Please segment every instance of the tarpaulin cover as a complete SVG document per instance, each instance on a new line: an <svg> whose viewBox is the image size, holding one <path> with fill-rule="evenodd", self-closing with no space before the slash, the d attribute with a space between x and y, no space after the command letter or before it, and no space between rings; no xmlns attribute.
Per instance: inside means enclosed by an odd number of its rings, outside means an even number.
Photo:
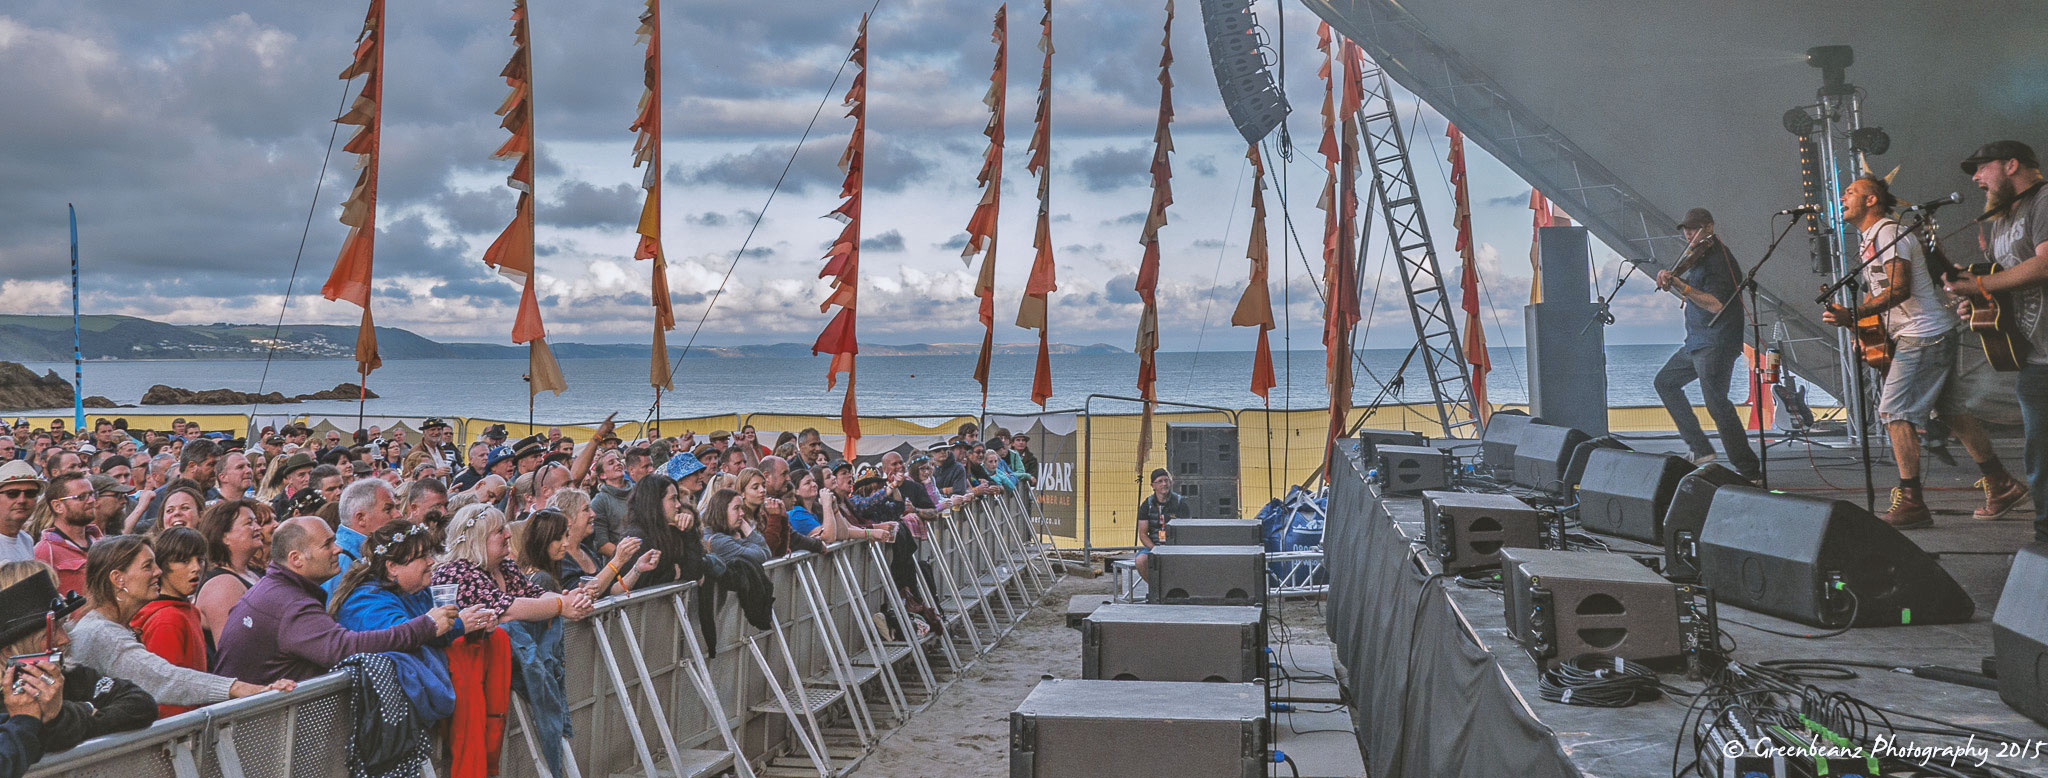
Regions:
<svg viewBox="0 0 2048 778"><path fill-rule="evenodd" d="M1326 620L1338 657L1349 673L1359 737L1370 775L1380 778L1449 778L1453 776L1498 776L1511 769L1520 778L1580 776L1549 729L1534 719L1514 693L1492 654L1483 649L1462 622L1442 588L1444 580L1430 577L1404 534L1381 509L1364 477L1357 441L1345 440L1339 447L1324 545L1331 577Z"/></svg>

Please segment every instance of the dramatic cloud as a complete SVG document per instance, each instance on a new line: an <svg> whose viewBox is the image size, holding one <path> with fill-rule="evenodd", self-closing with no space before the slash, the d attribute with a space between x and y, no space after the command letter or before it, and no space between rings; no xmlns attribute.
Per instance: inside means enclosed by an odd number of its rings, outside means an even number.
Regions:
<svg viewBox="0 0 2048 778"><path fill-rule="evenodd" d="M1089 191L1105 192L1129 186L1142 186L1149 183L1148 168L1153 154L1149 148L1135 146L1127 148L1105 148L1085 153L1075 158L1069 165L1069 169L1080 177Z"/></svg>

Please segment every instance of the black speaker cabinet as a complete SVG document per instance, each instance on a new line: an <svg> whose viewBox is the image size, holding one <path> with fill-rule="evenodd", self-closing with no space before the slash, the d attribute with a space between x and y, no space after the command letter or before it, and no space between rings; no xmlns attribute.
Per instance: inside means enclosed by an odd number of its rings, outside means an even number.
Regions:
<svg viewBox="0 0 2048 778"><path fill-rule="evenodd" d="M1416 446L1427 446L1427 438L1420 433L1404 430L1362 428L1355 431L1354 437L1363 443L1363 450L1368 458L1374 456L1378 447L1389 445Z"/></svg>
<svg viewBox="0 0 2048 778"><path fill-rule="evenodd" d="M1575 552L1509 548L1501 553L1504 612L1511 636L1544 667L1588 653L1605 654L1664 668L1678 664L1712 638L1712 605L1697 587L1670 583L1627 555L1599 552Z"/></svg>
<svg viewBox="0 0 2048 778"><path fill-rule="evenodd" d="M1010 778L1069 778L1075 776L1117 776L1121 778L1262 778L1268 774L1268 713L1263 685L1177 682L1145 682L1055 679L1040 682L1010 716Z"/></svg>
<svg viewBox="0 0 2048 778"><path fill-rule="evenodd" d="M2017 550L1992 621L1992 630L2000 698L2015 710L2043 724L2048 724L2048 609L2042 606L2048 599L2048 545L2036 542Z"/></svg>
<svg viewBox="0 0 2048 778"><path fill-rule="evenodd" d="M1619 439L1612 436L1599 436L1578 445L1570 458L1564 477L1565 482L1575 488L1582 484L1588 460L1593 450L1610 449L1628 451L1633 450Z"/></svg>
<svg viewBox="0 0 2048 778"><path fill-rule="evenodd" d="M1167 425L1166 448L1168 467L1177 480L1196 478L1205 479L1227 478L1234 481L1239 475L1238 428L1229 423L1172 423Z"/></svg>
<svg viewBox="0 0 2048 778"><path fill-rule="evenodd" d="M1523 431L1535 421L1527 415L1502 412L1497 412L1490 415L1482 436L1482 467L1496 476L1512 477L1514 470L1514 453L1520 442Z"/></svg>
<svg viewBox="0 0 2048 778"><path fill-rule="evenodd" d="M1898 531L1864 509L1847 501L1774 493L1744 486L1726 486L1716 492L1698 542L1701 581L1714 590L1719 601L1821 628L1957 623L1967 621L1975 611L1972 599L1940 565Z"/></svg>
<svg viewBox="0 0 2048 778"><path fill-rule="evenodd" d="M1177 545L1264 545L1263 526L1258 521L1237 519L1176 519L1168 522L1166 529L1166 543Z"/></svg>
<svg viewBox="0 0 2048 778"><path fill-rule="evenodd" d="M1174 487L1187 503L1193 515L1208 518L1236 518L1241 515L1238 501L1239 480L1234 476L1220 478L1206 477L1175 478Z"/></svg>
<svg viewBox="0 0 2048 778"><path fill-rule="evenodd" d="M1660 541L1663 520L1680 481L1695 468L1688 460L1676 456L1597 448L1589 453L1584 477L1578 489L1579 517L1584 529L1653 544Z"/></svg>
<svg viewBox="0 0 2048 778"><path fill-rule="evenodd" d="M1168 545L1155 546L1150 556L1151 580L1148 587L1147 602L1158 604L1218 605L1260 605L1264 603L1266 575L1263 545L1236 546Z"/></svg>
<svg viewBox="0 0 2048 778"><path fill-rule="evenodd" d="M1706 464L1680 479L1671 499L1662 523L1660 540L1665 550L1664 575L1674 581L1697 581L1699 576L1697 542L1700 530L1704 526L1714 495L1721 487L1730 485L1751 486L1750 482L1732 470L1719 464Z"/></svg>
<svg viewBox="0 0 2048 778"><path fill-rule="evenodd" d="M1440 561L1445 572L1455 572L1499 563L1502 548L1542 548L1544 515L1520 499L1509 495L1426 490L1423 494L1425 509L1425 537L1427 546Z"/></svg>
<svg viewBox="0 0 2048 778"><path fill-rule="evenodd" d="M1568 493L1569 488L1564 482L1565 473L1572 455L1578 446L1590 439L1585 433L1573 428L1541 424L1530 424L1523 432L1514 453L1514 482L1520 485L1554 493Z"/></svg>
<svg viewBox="0 0 2048 778"><path fill-rule="evenodd" d="M1248 683L1267 677L1262 608L1245 606L1111 604L1097 608L1083 620L1082 678L1110 680Z"/></svg>
<svg viewBox="0 0 2048 778"><path fill-rule="evenodd" d="M1415 446L1386 445L1378 447L1377 480L1385 493L1412 493L1430 489L1440 489L1449 486L1451 461L1447 452L1431 448Z"/></svg>

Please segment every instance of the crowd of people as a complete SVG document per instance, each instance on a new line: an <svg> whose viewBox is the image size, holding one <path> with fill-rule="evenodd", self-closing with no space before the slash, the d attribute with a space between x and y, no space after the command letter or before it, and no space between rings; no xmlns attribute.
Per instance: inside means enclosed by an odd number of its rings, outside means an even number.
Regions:
<svg viewBox="0 0 2048 778"><path fill-rule="evenodd" d="M920 633L944 629L938 610L919 596L919 577L931 575L917 553L939 513L974 498L1029 487L1038 466L1026 436L969 424L922 452L887 452L871 465L838 461L815 429L782 433L772 447L759 442L755 428L623 441L609 418L582 442L556 428L512 442L504 425L492 425L462 448L444 419L424 419L416 438L374 426L346 434L292 423L243 440L178 418L168 430L135 430L119 418L96 420L89 431L17 423L0 433L0 639L10 658L0 674L0 778L19 776L44 755L202 706L270 691L284 691L371 654L384 657L419 728L439 728L447 748L440 761L453 776L494 775L512 690L526 699L539 732L569 736L560 642L563 621L587 618L602 599L673 582L699 582L744 591L771 559L849 539L886 543L889 572L905 604L893 627ZM539 738L545 757L560 775L561 737Z"/></svg>

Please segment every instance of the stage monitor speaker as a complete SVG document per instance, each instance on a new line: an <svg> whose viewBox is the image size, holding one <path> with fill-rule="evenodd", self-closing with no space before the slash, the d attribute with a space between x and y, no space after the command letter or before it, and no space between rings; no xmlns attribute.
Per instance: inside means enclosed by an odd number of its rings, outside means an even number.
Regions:
<svg viewBox="0 0 2048 778"><path fill-rule="evenodd" d="M1176 545L1264 545L1263 525L1258 521L1235 519L1173 519L1166 524L1166 543Z"/></svg>
<svg viewBox="0 0 2048 778"><path fill-rule="evenodd" d="M1450 458L1447 452L1427 447L1389 445L1378 447L1378 464L1375 470L1377 481L1384 492L1393 494L1418 492L1424 490L1446 488L1450 482Z"/></svg>
<svg viewBox="0 0 2048 778"><path fill-rule="evenodd" d="M1972 599L1938 562L1898 531L1858 505L1842 500L1774 493L1748 487L1726 486L1716 492L1698 542L1701 581L1714 590L1719 601L1821 628L1958 623L1967 621L1975 611Z"/></svg>
<svg viewBox="0 0 2048 778"><path fill-rule="evenodd" d="M1630 451L1634 450L1612 435L1595 437L1577 446L1574 450L1567 466L1564 481L1575 488L1582 484L1588 459L1593 451L1603 449Z"/></svg>
<svg viewBox="0 0 2048 778"><path fill-rule="evenodd" d="M1216 546L1167 544L1154 547L1150 555L1151 576L1146 602L1158 604L1221 605L1262 605L1265 599L1266 579L1264 548L1260 545Z"/></svg>
<svg viewBox="0 0 2048 778"><path fill-rule="evenodd" d="M1584 529L1652 544L1661 541L1663 520L1679 482L1696 468L1688 460L1677 456L1606 449L1590 451L1584 478L1578 489L1579 518Z"/></svg>
<svg viewBox="0 0 2048 778"><path fill-rule="evenodd" d="M1082 678L1103 680L1249 683L1267 677L1262 608L1242 606L1165 605L1114 603L1099 607L1083 620Z"/></svg>
<svg viewBox="0 0 2048 778"><path fill-rule="evenodd" d="M1263 778L1268 774L1269 760L1267 691L1260 684L1155 682L1054 679L1041 681L1010 715L1010 778L1068 778L1074 776L1118 776L1122 778Z"/></svg>
<svg viewBox="0 0 2048 778"><path fill-rule="evenodd" d="M1663 519L1659 541L1665 549L1664 575L1674 581L1695 582L1699 576L1697 543L1700 531L1705 524L1714 495L1721 487L1731 485L1752 486L1751 482L1725 466L1711 463L1700 467L1679 480Z"/></svg>
<svg viewBox="0 0 2048 778"><path fill-rule="evenodd" d="M1427 446L1427 438L1420 433L1403 430L1375 429L1358 429L1352 436L1362 442L1364 455L1370 460L1380 446L1392 445L1415 446Z"/></svg>
<svg viewBox="0 0 2048 778"><path fill-rule="evenodd" d="M1998 690L2002 700L2015 710L2043 724L2048 724L2048 609L2042 606L2048 599L2048 545L2037 542L2019 549L2014 558L1992 621L1992 630Z"/></svg>
<svg viewBox="0 0 2048 778"><path fill-rule="evenodd" d="M1564 494L1570 491L1563 479L1570 459L1578 446L1590 439L1587 434L1574 428L1535 423L1528 426L1523 432L1514 453L1514 482L1520 485L1557 494Z"/></svg>
<svg viewBox="0 0 2048 778"><path fill-rule="evenodd" d="M1514 453L1526 428L1536 422L1530 417L1520 413L1496 412L1490 415L1482 435L1482 467L1494 476L1512 478L1514 466Z"/></svg>
<svg viewBox="0 0 2048 778"><path fill-rule="evenodd" d="M1504 612L1510 635L1544 667L1588 653L1606 654L1666 669L1683 663L1687 657L1711 645L1714 633L1713 609L1707 593L1698 587L1668 582L1629 556L1614 553L1511 549L1501 552Z"/></svg>
<svg viewBox="0 0 2048 778"><path fill-rule="evenodd" d="M1500 552L1503 548L1542 548L1544 515L1520 499L1509 495L1443 491L1424 491L1423 495L1425 510L1425 542L1447 573L1501 563Z"/></svg>

